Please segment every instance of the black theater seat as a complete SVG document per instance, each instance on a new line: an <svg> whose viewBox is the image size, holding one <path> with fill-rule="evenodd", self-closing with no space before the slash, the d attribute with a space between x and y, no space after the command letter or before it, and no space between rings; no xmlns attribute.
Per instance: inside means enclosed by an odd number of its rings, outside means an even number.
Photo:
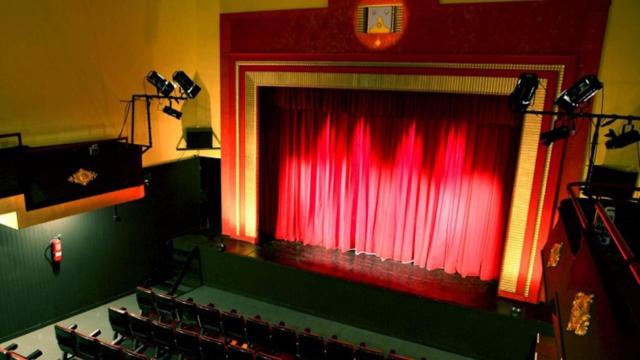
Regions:
<svg viewBox="0 0 640 360"><path fill-rule="evenodd" d="M227 350L223 340L209 337L207 336L201 336L200 340L201 358L208 360L226 360Z"/></svg>
<svg viewBox="0 0 640 360"><path fill-rule="evenodd" d="M96 330L89 335L84 334L76 331L77 349L77 357L86 360L100 360L100 345L97 336L99 336L101 332L100 330Z"/></svg>
<svg viewBox="0 0 640 360"><path fill-rule="evenodd" d="M233 310L230 312L221 312L221 321L226 343L238 342L242 343L246 342L245 325L244 317Z"/></svg>
<svg viewBox="0 0 640 360"><path fill-rule="evenodd" d="M352 344L338 340L335 336L327 340L325 344L326 356L327 359L338 360L354 360L354 348Z"/></svg>
<svg viewBox="0 0 640 360"><path fill-rule="evenodd" d="M197 305L196 310L197 308L198 317L202 334L213 337L219 337L222 333L221 320L220 315L220 311L215 308L213 304L207 305Z"/></svg>
<svg viewBox="0 0 640 360"><path fill-rule="evenodd" d="M176 305L174 296L167 294L154 293L154 297L156 309L160 318L164 322L172 322L177 320Z"/></svg>
<svg viewBox="0 0 640 360"><path fill-rule="evenodd" d="M153 338L152 334L151 321L149 318L133 314L129 314L129 321L132 334L135 340L134 348L138 346L141 342L143 345L147 345L151 343Z"/></svg>
<svg viewBox="0 0 640 360"><path fill-rule="evenodd" d="M120 346L100 341L99 345L101 357L99 358L102 360L124 360L124 355L123 350Z"/></svg>
<svg viewBox="0 0 640 360"><path fill-rule="evenodd" d="M270 331L269 323L263 320L261 320L259 316L254 317L246 319L246 328L247 342L251 348L257 351L270 351L271 348Z"/></svg>
<svg viewBox="0 0 640 360"><path fill-rule="evenodd" d="M304 329L306 330L298 335L298 348L299 356L301 360L323 360L325 357L325 352L324 341L322 337L318 335L312 334L309 329Z"/></svg>
<svg viewBox="0 0 640 360"><path fill-rule="evenodd" d="M152 338L153 342L157 349L156 354L156 358L160 354L171 354L176 352L176 342L175 338L174 329L171 325L166 324L156 321L152 321L151 324Z"/></svg>
<svg viewBox="0 0 640 360"><path fill-rule="evenodd" d="M229 360L253 360L254 358L254 351L252 350L233 345L230 345L227 350Z"/></svg>
<svg viewBox="0 0 640 360"><path fill-rule="evenodd" d="M191 299L182 299L176 298L175 301L176 308L181 327L189 329L195 329L199 327L198 321L196 303Z"/></svg>
<svg viewBox="0 0 640 360"><path fill-rule="evenodd" d="M108 310L108 316L111 327L114 332L113 340L120 336L127 338L132 338L129 322L129 314L125 308L116 308L110 307Z"/></svg>
<svg viewBox="0 0 640 360"><path fill-rule="evenodd" d="M357 350L356 349L355 359L358 360L384 360L385 358L384 354L381 350L367 348L365 344L363 342Z"/></svg>
<svg viewBox="0 0 640 360"><path fill-rule="evenodd" d="M139 307L143 316L148 317L153 317L157 315L157 310L155 304L154 294L152 290L144 287L136 287L136 300Z"/></svg>
<svg viewBox="0 0 640 360"><path fill-rule="evenodd" d="M16 350L18 347L18 345L13 343L4 348L0 348L0 360L35 360L43 354L40 350L35 350L30 354L26 356L17 353Z"/></svg>
<svg viewBox="0 0 640 360"><path fill-rule="evenodd" d="M63 354L62 356L62 360L67 360L69 355L72 357L77 355L77 339L75 331L77 326L75 324L68 328L59 325L55 325L54 330L58 345Z"/></svg>
<svg viewBox="0 0 640 360"><path fill-rule="evenodd" d="M198 333L197 333L184 329L177 328L175 334L177 351L186 359L196 359L200 358L200 342Z"/></svg>
<svg viewBox="0 0 640 360"><path fill-rule="evenodd" d="M272 347L273 351L276 355L290 359L294 358L297 354L297 335L295 331L285 326L285 324L281 322L278 326L273 326L271 330L272 338Z"/></svg>

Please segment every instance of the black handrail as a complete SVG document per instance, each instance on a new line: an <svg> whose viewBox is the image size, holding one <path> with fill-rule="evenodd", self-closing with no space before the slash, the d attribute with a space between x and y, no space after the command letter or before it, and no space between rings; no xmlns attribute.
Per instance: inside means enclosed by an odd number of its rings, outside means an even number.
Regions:
<svg viewBox="0 0 640 360"><path fill-rule="evenodd" d="M198 256L199 266L199 273L200 281L201 285L203 282L200 256L200 250L198 246L195 246L191 251L187 258L178 278L177 278L175 283L172 287L168 294L175 295L176 292L187 272L190 267L193 260Z"/></svg>

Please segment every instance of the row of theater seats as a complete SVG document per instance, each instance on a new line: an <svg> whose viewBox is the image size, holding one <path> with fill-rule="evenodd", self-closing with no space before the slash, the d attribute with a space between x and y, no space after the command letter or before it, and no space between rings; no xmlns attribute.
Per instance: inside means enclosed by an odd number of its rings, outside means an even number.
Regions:
<svg viewBox="0 0 640 360"><path fill-rule="evenodd" d="M26 356L20 354L16 352L18 345L13 343L4 348L0 347L0 360L35 360L43 354L41 350L36 350L30 354Z"/></svg>
<svg viewBox="0 0 640 360"><path fill-rule="evenodd" d="M257 316L246 318L235 311L220 311L212 304L205 305L196 303L190 299L180 299L170 295L157 293L149 289L140 287L136 291L136 298L142 314L148 318L146 326L142 317L128 313L122 309L109 308L109 318L114 332L124 335L123 331L131 330L130 337L147 339L152 338L154 333L169 332L168 328L162 330L163 324L175 326L176 342L181 341L188 342L185 338L189 333L202 335L210 338L222 340L225 345L238 346L288 359L292 358L315 360L371 360L406 360L410 358L399 355L392 350L386 358L382 351L368 348L362 343L357 348L347 342L338 340L335 336L329 339L311 333L309 329L299 333L281 323L272 325Z"/></svg>

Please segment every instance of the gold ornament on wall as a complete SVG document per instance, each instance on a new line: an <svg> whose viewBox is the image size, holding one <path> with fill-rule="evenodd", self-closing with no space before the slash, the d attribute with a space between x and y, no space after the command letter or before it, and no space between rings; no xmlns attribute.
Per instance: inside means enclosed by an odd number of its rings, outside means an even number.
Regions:
<svg viewBox="0 0 640 360"><path fill-rule="evenodd" d="M558 264L561 256L561 252L563 247L563 243L557 243L552 246L547 263L547 267L556 267Z"/></svg>
<svg viewBox="0 0 640 360"><path fill-rule="evenodd" d="M84 186L86 186L92 181L97 178L98 174L92 171L86 170L82 168L81 168L77 171L67 179L68 182Z"/></svg>
<svg viewBox="0 0 640 360"><path fill-rule="evenodd" d="M591 306L593 302L594 294L586 294L582 292L578 292L575 296L572 305L570 318L566 330L569 331L573 331L577 335L582 336L587 333L590 322L591 314L590 316Z"/></svg>

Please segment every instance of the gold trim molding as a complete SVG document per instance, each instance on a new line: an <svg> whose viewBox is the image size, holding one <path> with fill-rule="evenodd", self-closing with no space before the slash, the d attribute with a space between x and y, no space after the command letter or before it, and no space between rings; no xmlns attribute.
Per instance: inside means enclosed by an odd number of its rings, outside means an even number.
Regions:
<svg viewBox="0 0 640 360"><path fill-rule="evenodd" d="M257 110L257 89L262 86L279 87L334 88L346 89L406 91L493 95L508 95L514 88L517 78L494 76L412 75L369 73L356 73L308 71L268 71L252 70L251 66L322 67L412 68L506 70L531 71L549 71L558 74L558 84L554 96L560 92L565 65L509 64L494 64L415 62L357 62L297 61L238 61L235 66L236 100L235 130L236 150L236 235L252 238L257 237L257 186L257 156L258 127ZM511 293L516 293L523 253L525 235L531 202L534 175L539 149L539 139L542 123L539 116L527 114L524 119L508 224L499 289ZM537 206L533 243L530 251L525 291L525 297L528 294L533 274L546 188L553 146L549 146L546 150L540 195L536 200ZM240 107L244 108L244 183L240 183ZM533 105L533 110L542 110L547 92L548 79L540 78L540 86ZM240 84L244 80L244 103L241 103ZM241 67L248 67L241 80ZM241 194L245 196L241 209ZM241 232L241 221L244 225L244 233Z"/></svg>

